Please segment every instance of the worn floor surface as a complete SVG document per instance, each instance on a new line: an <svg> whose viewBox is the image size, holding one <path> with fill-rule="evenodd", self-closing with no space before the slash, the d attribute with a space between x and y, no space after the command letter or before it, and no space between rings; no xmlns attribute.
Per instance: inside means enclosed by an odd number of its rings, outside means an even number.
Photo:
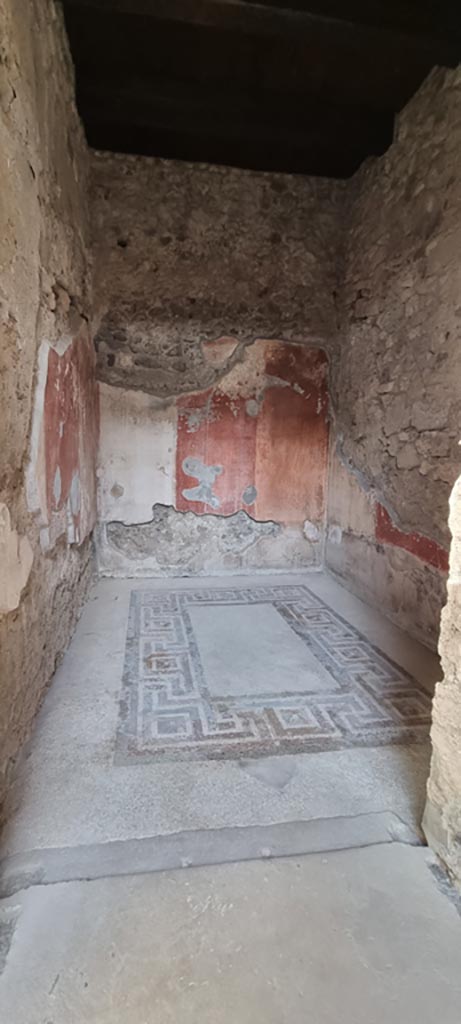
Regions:
<svg viewBox="0 0 461 1024"><path fill-rule="evenodd" d="M282 749L277 736L263 747L264 758L252 758L252 738L218 760L208 760L205 741L198 757L184 761L184 740L173 735L172 751L161 761L153 737L155 714L146 700L130 723L132 747L124 757L127 697L127 632L132 592L144 591L144 599L163 599L172 590L186 594L222 592L229 580L193 581L152 581L106 580L96 584L85 607L73 641L47 695L12 800L11 817L3 838L3 855L50 847L63 847L137 839L193 829L272 824L276 822L368 814L392 811L413 826L420 822L428 767L427 697L439 672L437 659L323 574L311 573L304 577L233 579L233 592L272 587L307 586L310 600L320 599L329 616L341 616L340 629L360 630L367 671L382 671L383 657L393 660L390 679L408 698L402 719L394 712L393 727L403 740L393 745L374 745L374 739L357 731L359 745L353 745L354 717L337 717L343 734L353 743L336 750L320 743L319 753L303 753L305 736L301 734L300 753L286 758L287 744ZM308 690L317 661L320 681L308 698L296 692L293 710L296 715L303 703L342 699L340 689L348 672L335 664L321 665L316 652L309 649L278 615L289 640L280 650L279 662L304 657ZM260 708L261 689L268 672L271 686L276 687L273 650L262 656L266 633L253 629L253 649L246 654L233 620L232 640L241 662L247 656L253 680L240 671L233 683L238 690L247 677L252 691L234 693L235 701L255 700ZM373 700L375 713L384 717L371 723L379 744L391 728L388 712L380 709L379 696ZM203 626L202 656L208 664L216 654L209 646L210 631ZM145 736L145 757L133 757L132 737ZM128 693L136 698L145 682L138 672ZM214 700L221 699L220 682L208 666L208 679L215 688ZM405 732L414 726L420 742L405 742ZM226 673L232 651L225 650ZM296 687L301 673L292 672ZM403 674L416 678L418 687ZM290 646L290 633L297 649ZM184 706L181 693L177 705Z"/></svg>
<svg viewBox="0 0 461 1024"><path fill-rule="evenodd" d="M397 844L282 860L246 863L33 888L3 903L3 921L15 929L0 986L0 1019L11 1024L197 1024L391 1024L459 1024L461 1017L461 919L454 905L439 889L429 867L427 850Z"/></svg>
<svg viewBox="0 0 461 1024"><path fill-rule="evenodd" d="M421 820L428 766L428 697L439 672L438 659L321 573L302 576L231 579L234 597L243 592L242 602L230 607L241 617L255 610L277 616L280 665L291 664L293 683L282 673L279 692L274 667L274 652L267 620L257 628L239 630L233 618L227 641L222 618L215 630L224 653L224 673L233 705L226 714L241 713L245 701L252 704L254 732L234 743L228 724L216 759L208 759L207 737L191 742L186 731L154 736L162 710L153 706L153 694L163 692L148 675L160 653L160 674L171 676L171 651L145 651L142 642L152 645L152 622L147 622L149 636L129 632L130 604L169 600L172 589L203 617L190 646L198 637L213 705L223 706L222 682L212 667L218 649L210 644L212 618L204 621L203 615L222 609L218 595L229 588L229 580L218 580L147 581L102 580L95 587L84 610L74 638L46 698L13 795L10 822L3 836L3 854L137 839L192 830L217 829L392 812L414 828ZM321 646L307 647L270 602L250 599L273 588L303 588L309 592L295 598L294 607L328 619ZM266 725L261 706L282 703L281 712L296 717L291 736L289 722L280 736L264 735L259 758L258 743ZM299 713L323 715L324 733L299 731ZM343 635L344 665L326 649L340 630ZM215 605L207 610L203 601L190 605L188 594L217 595ZM239 663L239 672L229 678L232 645ZM171 730L184 712L167 710ZM379 692L389 684L391 699L381 704ZM207 705L207 696L199 693L194 705ZM307 695L298 692L304 671ZM328 715L328 702L336 702L337 711ZM183 709L184 693L172 701ZM155 637L164 648L170 637ZM401 742L386 745L387 734ZM296 694L286 698L287 683ZM273 695L265 690L268 675ZM363 721L355 712L360 703ZM358 669L358 684L352 675Z"/></svg>
<svg viewBox="0 0 461 1024"><path fill-rule="evenodd" d="M318 596L306 583L243 587L230 584L217 588L202 586L186 590L157 591L150 589L132 590L116 746L116 763L133 764L197 759L201 760L269 756L275 753L306 753L425 740L430 722L431 699L422 684L376 648L367 637Z"/></svg>
<svg viewBox="0 0 461 1024"><path fill-rule="evenodd" d="M199 1020L330 1024L385 1024L391 1019L424 1024L460 1022L461 918L432 875L419 830L428 771L430 694L439 672L437 659L321 573L304 576L225 580L101 581L93 590L72 643L47 696L13 793L10 821L4 834L0 878L0 955L6 962L0 982L0 1019L19 1024L141 1024Z"/></svg>

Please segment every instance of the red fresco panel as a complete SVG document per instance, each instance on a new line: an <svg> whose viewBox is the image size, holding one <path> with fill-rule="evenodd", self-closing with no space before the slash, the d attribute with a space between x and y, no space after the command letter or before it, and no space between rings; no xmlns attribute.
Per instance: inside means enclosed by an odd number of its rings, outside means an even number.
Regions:
<svg viewBox="0 0 461 1024"><path fill-rule="evenodd" d="M77 509L73 515L76 540L83 540L93 527L96 513L96 482L95 478L99 425L98 395L94 369L94 352L92 343L85 329L71 344L64 354L60 356L53 348L49 351L47 377L44 402L44 427L47 507L50 520L65 508L69 498L74 477L78 482Z"/></svg>
<svg viewBox="0 0 461 1024"><path fill-rule="evenodd" d="M266 357L266 375L285 383L267 388L257 423L256 456L256 517L261 520L273 520L286 523L301 523L307 519L318 523L323 519L325 510L328 449L328 400L326 380L327 362L325 354L321 350L269 342Z"/></svg>
<svg viewBox="0 0 461 1024"><path fill-rule="evenodd" d="M247 398L231 397L218 390L211 391L178 399L178 419L176 465L176 508L182 511L193 511L199 514L214 512L220 514L229 515L243 508L251 515L254 511L254 505L245 503L242 496L254 482L256 420L246 412ZM184 466L191 471L186 472Z"/></svg>
<svg viewBox="0 0 461 1024"><path fill-rule="evenodd" d="M381 543L388 544L399 547L413 554L423 561L444 572L448 572L449 564L449 558L448 551L431 539L417 533L406 533L394 525L388 512L381 504L377 503L376 508L376 540Z"/></svg>

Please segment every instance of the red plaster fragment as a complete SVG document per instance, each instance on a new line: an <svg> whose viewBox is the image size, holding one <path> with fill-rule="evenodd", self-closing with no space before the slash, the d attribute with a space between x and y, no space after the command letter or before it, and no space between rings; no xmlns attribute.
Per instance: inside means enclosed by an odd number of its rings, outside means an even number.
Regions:
<svg viewBox="0 0 461 1024"><path fill-rule="evenodd" d="M219 368L225 365L235 351L239 343L237 338L228 336L223 336L219 338L202 342L202 350L205 360L214 368Z"/></svg>
<svg viewBox="0 0 461 1024"><path fill-rule="evenodd" d="M389 544L403 549L413 554L422 561L444 572L448 572L449 557L448 551L432 539L418 533L408 533L401 530L393 524L390 515L380 503L376 503L376 540L380 543Z"/></svg>
<svg viewBox="0 0 461 1024"><path fill-rule="evenodd" d="M262 407L258 420L255 482L258 494L256 505L257 518L300 524L307 519L317 523L324 519L328 448L328 429L327 414L328 400L326 380L327 360L324 351L269 341L266 353L266 374L288 385L279 384L266 388Z"/></svg>
<svg viewBox="0 0 461 1024"><path fill-rule="evenodd" d="M199 514L214 512L224 515L230 515L245 507L242 496L247 488L255 483L255 449L256 419L248 414L245 399L228 396L219 390L215 390L178 399L178 420L176 462L176 509L183 511L193 511ZM207 466L221 466L222 470L213 481L212 492L220 504L214 507L203 501L195 501L184 496L184 491L193 488L197 481L184 471L183 465L186 458L196 458ZM251 515L253 508L248 506L247 510Z"/></svg>
<svg viewBox="0 0 461 1024"><path fill-rule="evenodd" d="M265 341L265 387L261 388L261 378L255 379L253 397L250 382L245 397L226 393L226 377L219 388L179 398L176 458L176 506L178 510L229 515L243 508L256 519L301 524L307 519L319 523L324 517L328 439L326 370L328 361L322 351L276 341ZM197 481L185 472L195 459L203 466L212 468L212 503L189 496ZM254 493L256 499L248 502L248 497Z"/></svg>
<svg viewBox="0 0 461 1024"><path fill-rule="evenodd" d="M96 486L95 473L99 427L99 414L98 395L94 369L94 349L86 326L75 339L63 355L59 355L53 348L49 352L44 405L44 427L47 504L49 521L62 512L69 501L73 478L79 482L78 508L71 512L76 537L80 542L88 535L94 525L96 512Z"/></svg>

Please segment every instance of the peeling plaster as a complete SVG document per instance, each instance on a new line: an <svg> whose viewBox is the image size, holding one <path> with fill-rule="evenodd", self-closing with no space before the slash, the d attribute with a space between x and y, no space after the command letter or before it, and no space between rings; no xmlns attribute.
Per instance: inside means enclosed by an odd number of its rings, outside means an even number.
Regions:
<svg viewBox="0 0 461 1024"><path fill-rule="evenodd" d="M303 532L306 539L312 542L318 542L321 538L321 533L318 526L308 520L306 520L303 525Z"/></svg>
<svg viewBox="0 0 461 1024"><path fill-rule="evenodd" d="M79 543L87 536L94 524L96 508L95 479L96 448L98 440L98 398L94 376L94 353L85 322L82 317L78 321L84 324L84 332L74 338L71 345L42 343L39 351L30 444L30 457L26 472L28 507L38 518L42 551L52 547L60 536L66 533L69 543ZM85 477L82 491L81 474Z"/></svg>
<svg viewBox="0 0 461 1024"><path fill-rule="evenodd" d="M205 360L215 368L220 368L226 365L234 354L240 343L238 338L224 336L219 338L202 342L202 349Z"/></svg>
<svg viewBox="0 0 461 1024"><path fill-rule="evenodd" d="M198 481L197 486L182 490L183 497L190 501L207 504L216 509L220 507L220 501L217 496L213 494L213 485L216 479L223 471L223 466L217 465L207 466L197 458L189 457L183 460L182 467L185 474L194 478Z"/></svg>
<svg viewBox="0 0 461 1024"><path fill-rule="evenodd" d="M72 516L78 516L81 508L81 493L80 476L77 470L73 475L71 485L69 496L70 508Z"/></svg>
<svg viewBox="0 0 461 1024"><path fill-rule="evenodd" d="M354 466L350 458L345 456L341 449L341 445L337 442L336 455L340 464L349 476L355 480L358 488L367 499L374 518L374 535L377 542L400 547L414 554L423 561L446 573L448 569L448 551L430 537L402 526L399 517L387 499L366 474ZM334 493L329 499L334 500Z"/></svg>
<svg viewBox="0 0 461 1024"><path fill-rule="evenodd" d="M244 491L242 495L242 500L244 504L249 506L253 504L256 500L257 496L257 488L253 485L249 485Z"/></svg>
<svg viewBox="0 0 461 1024"><path fill-rule="evenodd" d="M200 519L211 514L229 519L241 509L255 524L274 523L280 527L276 549L271 549L269 537L259 541L259 563L255 556L254 568L278 568L286 552L286 567L317 566L322 558L328 439L326 374L328 369L324 351L312 347L288 344L282 341L259 339L246 350L245 363L225 373L219 387L168 401L135 391L101 385L101 438L99 462L99 502L100 528L97 534L98 559L102 572L132 571L126 551L128 534L121 527L148 529L152 508L167 507L174 513L193 513L189 549L185 565L208 566L211 571L229 571L229 558L237 569L245 568L246 551L229 550L220 526L200 534ZM156 538L143 566L135 571L169 572ZM165 544L178 574L182 574L172 545ZM311 525L309 531L302 533L306 518ZM113 555L123 538L124 550Z"/></svg>
<svg viewBox="0 0 461 1024"><path fill-rule="evenodd" d="M9 510L5 503L0 503L0 614L5 614L19 607L21 595L29 577L33 561L33 551L27 536L20 537L16 531L12 528Z"/></svg>
<svg viewBox="0 0 461 1024"><path fill-rule="evenodd" d="M198 540L203 547L207 538L217 545L224 553L231 552L241 555L262 537L277 536L281 530L280 525L274 522L259 522L250 517L244 510L225 517L215 513L208 513L198 516L193 512L178 511L172 507L156 504L153 508L152 518L149 522L130 526L122 523L112 522L107 524L107 538L112 545L124 551L132 558L142 558L153 550L160 563L170 565L187 564L196 558L197 553L194 549L194 545Z"/></svg>
<svg viewBox="0 0 461 1024"><path fill-rule="evenodd" d="M363 490L360 485L360 474L351 473L345 460L341 460L337 454L332 454L330 467L328 525L326 552L326 565L351 590L363 599L375 604L401 627L429 646L436 646L440 611L445 595L445 573L440 571L447 553L434 542L415 533L405 533L393 524L387 512L379 502L374 489Z"/></svg>
<svg viewBox="0 0 461 1024"><path fill-rule="evenodd" d="M59 505L61 497L62 488L60 467L58 466L56 469L54 478L53 487L53 495L56 509Z"/></svg>
<svg viewBox="0 0 461 1024"><path fill-rule="evenodd" d="M42 342L38 352L30 444L30 454L26 472L26 486L28 506L31 512L40 514L40 524L46 527L46 490L45 467L44 440L42 428L45 392L48 372L48 359L50 347L47 342Z"/></svg>
<svg viewBox="0 0 461 1024"><path fill-rule="evenodd" d="M266 173L128 155L96 152L92 156L93 221L98 227L97 293L100 301L100 325L96 335L99 379L121 387L140 388L152 394L176 396L212 387L245 356L245 348L253 339L285 336L287 340L330 345L336 333L335 294L340 205L345 185L335 180ZM125 248L116 244L121 236L129 242ZM165 232L171 240L168 246L161 245Z"/></svg>
<svg viewBox="0 0 461 1024"><path fill-rule="evenodd" d="M157 576L164 577L262 572L303 572L307 568L320 567L322 555L321 544L308 541L303 534L302 526L282 524L272 521L258 521L243 510L224 516L218 513L198 513L191 511L179 511L173 507L156 504L152 510L152 517L148 522L129 525L115 520L98 526L96 549L101 575L142 577Z"/></svg>
<svg viewBox="0 0 461 1024"><path fill-rule="evenodd" d="M245 407L247 412L248 416L255 417L258 415L260 408L260 402L255 399L249 399L246 403Z"/></svg>

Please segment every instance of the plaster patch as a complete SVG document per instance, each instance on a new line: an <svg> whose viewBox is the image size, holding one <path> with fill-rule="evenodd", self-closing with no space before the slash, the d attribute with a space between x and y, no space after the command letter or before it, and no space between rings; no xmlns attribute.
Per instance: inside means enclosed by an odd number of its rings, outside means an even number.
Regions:
<svg viewBox="0 0 461 1024"><path fill-rule="evenodd" d="M259 402L255 399L250 399L246 402L246 406L245 406L248 416L253 417L257 417L260 407Z"/></svg>
<svg viewBox="0 0 461 1024"><path fill-rule="evenodd" d="M244 491L242 495L242 500L244 504L249 505L253 505L257 497L257 488L253 485L249 485Z"/></svg>
<svg viewBox="0 0 461 1024"><path fill-rule="evenodd" d="M237 349L239 342L237 338L224 336L213 340L202 342L202 349L205 361L215 368L220 368L226 365Z"/></svg>
<svg viewBox="0 0 461 1024"><path fill-rule="evenodd" d="M37 359L36 384L34 398L30 444L29 460L26 472L26 491L29 510L35 513L40 512L42 516L42 525L46 525L46 480L43 429L43 421L44 401L48 370L48 361L50 348L47 342L43 342L40 347Z"/></svg>
<svg viewBox="0 0 461 1024"><path fill-rule="evenodd" d="M303 527L303 533L307 540L314 543L320 540L321 534L319 529L317 525L309 520L305 520Z"/></svg>
<svg viewBox="0 0 461 1024"><path fill-rule="evenodd" d="M62 490L61 471L59 466L57 466L54 477L53 486L53 495L55 507L58 508L59 506Z"/></svg>
<svg viewBox="0 0 461 1024"><path fill-rule="evenodd" d="M0 975L2 974L6 966L9 952L13 939L18 913L18 909L8 907L2 914L0 921Z"/></svg>
<svg viewBox="0 0 461 1024"><path fill-rule="evenodd" d="M257 522L244 511L240 511L230 516L210 513L199 515L193 512L183 512L157 503L152 510L151 522L129 526L118 522L108 523L106 529L107 540L113 548L135 561L154 556L159 565L172 567L180 571L196 571L199 562L216 553L224 565L231 559L239 559L263 538L276 538L281 532L281 526L272 522Z"/></svg>
<svg viewBox="0 0 461 1024"><path fill-rule="evenodd" d="M198 431L202 425L213 420L214 416L211 399L210 395L206 402L200 407L191 409L186 411L185 415L188 433L194 433Z"/></svg>
<svg viewBox="0 0 461 1024"><path fill-rule="evenodd" d="M192 457L188 457L183 460L182 467L185 474L194 478L198 481L197 485L193 487L182 490L183 497L190 501L202 502L209 505L213 508L220 508L220 502L217 496L213 494L212 488L217 476L221 475L223 471L223 467L219 465L214 465L208 466L199 459Z"/></svg>
<svg viewBox="0 0 461 1024"><path fill-rule="evenodd" d="M81 490L79 473L75 472L72 478L69 496L70 506L71 512L73 516L77 516L79 514L81 507Z"/></svg>
<svg viewBox="0 0 461 1024"><path fill-rule="evenodd" d="M27 582L33 562L33 552L27 536L20 537L16 531L12 528L9 509L5 504L1 502L0 507L0 614L4 614L18 608L22 592Z"/></svg>
<svg viewBox="0 0 461 1024"><path fill-rule="evenodd" d="M50 345L59 356L63 357L81 331L86 328L86 321L78 312L74 306L70 305L66 315L66 320L65 329L57 341L51 341Z"/></svg>
<svg viewBox="0 0 461 1024"><path fill-rule="evenodd" d="M40 547L43 552L47 551L49 549L51 542L50 535L50 531L48 526L43 526L40 530L39 537L40 543Z"/></svg>

